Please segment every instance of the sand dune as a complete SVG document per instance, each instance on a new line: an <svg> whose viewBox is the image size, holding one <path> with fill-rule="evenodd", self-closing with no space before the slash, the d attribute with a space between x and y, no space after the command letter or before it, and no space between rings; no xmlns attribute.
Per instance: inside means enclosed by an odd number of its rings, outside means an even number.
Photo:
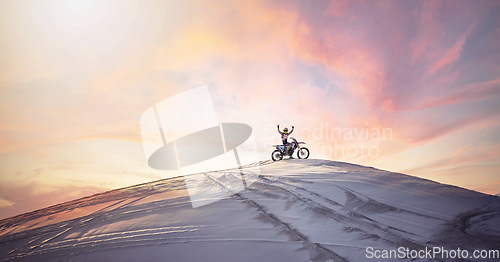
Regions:
<svg viewBox="0 0 500 262"><path fill-rule="evenodd" d="M464 189L410 176L347 163L321 160L285 160L279 162L261 161L259 175L252 172L260 165L247 166L243 171L248 178L254 175L255 181L241 192L232 192L230 197L193 209L183 177L162 180L107 192L65 203L0 221L0 261L14 261L70 260L75 261L367 261L367 248L393 250L403 247L413 250L422 250L440 247L451 250L459 248L468 250L471 256L474 250L500 250L500 198ZM190 180L210 180L224 190L232 191L225 187L224 180L241 174L236 169L188 176ZM416 259L426 261L431 259Z"/></svg>

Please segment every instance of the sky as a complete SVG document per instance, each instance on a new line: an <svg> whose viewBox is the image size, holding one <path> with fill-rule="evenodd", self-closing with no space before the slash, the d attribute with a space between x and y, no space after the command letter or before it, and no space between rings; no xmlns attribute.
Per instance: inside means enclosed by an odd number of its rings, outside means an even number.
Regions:
<svg viewBox="0 0 500 262"><path fill-rule="evenodd" d="M142 146L140 124L141 115L154 104L178 93L205 85L209 88L218 122L242 122L251 126L262 160L270 159L273 144L281 143L275 126L296 128L292 136L307 143L311 157L349 162L412 175L489 194L500 194L500 3L496 1L158 1L109 1L105 0L13 1L0 0L0 219L104 191L165 178L176 174L148 167Z"/></svg>

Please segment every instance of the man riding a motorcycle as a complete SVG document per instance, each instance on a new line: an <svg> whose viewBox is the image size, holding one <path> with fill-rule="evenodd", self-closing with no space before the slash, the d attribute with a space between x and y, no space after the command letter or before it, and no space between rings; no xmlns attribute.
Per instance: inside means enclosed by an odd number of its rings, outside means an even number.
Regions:
<svg viewBox="0 0 500 262"><path fill-rule="evenodd" d="M288 128L286 126L283 130L283 132L280 131L279 125L277 125L278 131L280 133L283 144L285 146L289 149L290 149L288 141L288 137L294 130L294 126L292 126L292 130L289 132Z"/></svg>
<svg viewBox="0 0 500 262"><path fill-rule="evenodd" d="M282 160L284 156L288 156L291 160L293 157L293 153L297 148L297 157L300 159L307 159L309 156L309 149L303 146L304 142L299 142L294 138L290 136L294 129L293 125L292 128L290 132L289 132L288 128L284 128L282 133L278 124L277 126L278 130L280 134L282 139L283 145L272 145L276 149L271 153L271 157L273 161L277 161ZM288 138L292 139L291 143L288 143Z"/></svg>

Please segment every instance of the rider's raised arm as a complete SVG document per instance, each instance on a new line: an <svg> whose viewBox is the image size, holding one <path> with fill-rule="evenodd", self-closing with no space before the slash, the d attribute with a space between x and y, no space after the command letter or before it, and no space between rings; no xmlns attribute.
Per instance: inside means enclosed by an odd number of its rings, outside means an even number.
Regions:
<svg viewBox="0 0 500 262"><path fill-rule="evenodd" d="M291 134L294 130L294 126L292 126L292 128L290 132L288 133Z"/></svg>
<svg viewBox="0 0 500 262"><path fill-rule="evenodd" d="M279 125L277 125L278 132L281 134L284 134L280 131L279 126Z"/></svg>

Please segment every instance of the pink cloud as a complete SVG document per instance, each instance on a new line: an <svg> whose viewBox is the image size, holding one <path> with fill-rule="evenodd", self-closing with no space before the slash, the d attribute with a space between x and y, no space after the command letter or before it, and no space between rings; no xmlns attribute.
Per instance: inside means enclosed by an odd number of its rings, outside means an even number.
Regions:
<svg viewBox="0 0 500 262"><path fill-rule="evenodd" d="M420 100L433 99L448 100L449 93L454 93L458 74L462 74L464 65L459 63L469 36L475 30L480 17L486 12L489 4L485 2L471 8L465 1L450 6L445 2L436 1L417 3L406 3L387 1L377 5L378 9L365 2L338 3L332 4L325 14L335 17L344 16L357 16L355 20L339 20L327 17L302 20L292 43L292 54L310 63L320 63L344 79L344 83L341 87L348 90L369 108L381 107L387 111L412 110L434 105L430 103L421 103ZM328 22L328 27L321 26ZM378 24L372 27L372 23Z"/></svg>
<svg viewBox="0 0 500 262"><path fill-rule="evenodd" d="M451 90L447 96L439 97L430 97L420 103L415 109L429 108L447 105L454 104L466 103L483 100L499 94L500 94L500 79L496 79L483 82L469 84L463 87L458 88Z"/></svg>
<svg viewBox="0 0 500 262"><path fill-rule="evenodd" d="M446 66L455 62L459 59L466 39L469 33L469 32L463 35L444 55L442 58L429 69L429 73L432 74L436 73L439 70Z"/></svg>
<svg viewBox="0 0 500 262"><path fill-rule="evenodd" d="M383 151L378 159L355 157L346 160L361 163L386 163L379 168L391 169L397 156L412 148L435 142L471 127L491 127L497 125L498 106L492 105L499 93L498 60L500 32L497 25L485 25L493 2L441 1L412 2L394 1L350 1L274 3L265 1L241 3L228 1L223 3L201 2L183 3L176 16L165 21L162 14L145 12L150 9L164 10L169 8L145 7L139 28L132 28L123 46L101 59L94 54L89 61L79 58L78 67L67 69L76 63L69 58L49 59L44 55L36 56L34 50L43 50L44 45L31 49L29 54L8 53L17 61L28 56L30 62L41 62L24 70L15 63L2 62L1 69L16 65L16 78L2 76L0 115L0 151L25 153L37 145L56 145L63 141L78 141L88 149L92 141L106 149L109 145L95 138L105 138L125 143L129 141L140 143L138 123L141 114L152 104L171 95L202 84L209 84L221 121L240 121L253 125L264 153L277 138L275 124L294 125L298 128L323 128L327 122L332 127L365 128L392 128L394 137L389 141L363 141L377 144ZM64 159L66 149L77 155L90 151L80 148L60 146L53 158ZM314 148L334 142L327 138L302 137ZM433 161L422 156L421 170L433 170ZM96 161L90 170L109 170L106 163ZM50 62L46 72L42 70L44 62ZM340 145L350 145L353 141L339 141ZM147 41L131 40L145 35ZM458 162L444 159L452 167ZM489 153L479 152L474 160ZM322 78L323 83L317 83L316 78ZM120 152L112 152L117 159ZM334 155L323 154L333 160ZM22 201L5 197L17 203ZM10 191L15 195L22 191ZM71 45L64 50L71 51ZM154 26L150 32L148 25Z"/></svg>

